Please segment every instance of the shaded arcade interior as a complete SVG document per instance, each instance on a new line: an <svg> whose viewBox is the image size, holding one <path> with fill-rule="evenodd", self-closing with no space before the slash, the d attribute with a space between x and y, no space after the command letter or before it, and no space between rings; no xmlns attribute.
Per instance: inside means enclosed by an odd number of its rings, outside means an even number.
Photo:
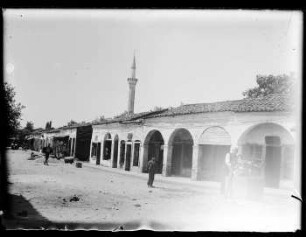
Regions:
<svg viewBox="0 0 306 237"><path fill-rule="evenodd" d="M145 140L144 148L145 150L144 165L145 163L143 172L148 172L147 169L147 163L154 157L155 157L156 163L156 173L162 174L163 164L163 150L164 140L161 133L157 130L154 130L149 132Z"/></svg>
<svg viewBox="0 0 306 237"><path fill-rule="evenodd" d="M194 140L195 135L191 133L188 129L182 128L175 129L165 141L162 130L153 129L144 136L144 140L137 138L133 139L133 135L131 132L124 140L120 140L118 134L105 133L103 142L92 142L92 156L97 156L97 164L99 164L99 153L103 153L103 160L108 160L107 166L114 168L119 168L126 171L147 172L147 164L154 156L156 159L156 173L166 176L174 176L192 178L193 180L221 182L224 175L225 157L233 143L231 136L227 130L220 126L212 126L207 128L197 135L197 141ZM272 123L261 123L253 126L243 131L236 141L242 159L262 163L263 167L260 171L267 187L279 188L281 180L293 181L294 155L294 141L292 135L282 126ZM103 144L103 152L102 149L100 144Z"/></svg>
<svg viewBox="0 0 306 237"><path fill-rule="evenodd" d="M191 177L193 148L193 144L194 144L192 136L188 130L186 129L178 129L174 131L169 140L169 145L171 150L172 147L171 164L171 175L175 176L190 177Z"/></svg>
<svg viewBox="0 0 306 237"><path fill-rule="evenodd" d="M264 176L265 186L275 188L279 188L282 181L293 181L294 163L295 150L293 137L286 129L279 125L272 123L266 123L254 126L244 132L239 140L239 145L241 149L242 156L246 159L263 163L262 175Z"/></svg>
<svg viewBox="0 0 306 237"><path fill-rule="evenodd" d="M231 140L230 136L223 128L219 127L212 127L205 130L202 134L199 141L199 163L198 165L199 175L198 179L201 180L215 181L219 181L222 179L225 157L228 152L229 152L231 144Z"/></svg>

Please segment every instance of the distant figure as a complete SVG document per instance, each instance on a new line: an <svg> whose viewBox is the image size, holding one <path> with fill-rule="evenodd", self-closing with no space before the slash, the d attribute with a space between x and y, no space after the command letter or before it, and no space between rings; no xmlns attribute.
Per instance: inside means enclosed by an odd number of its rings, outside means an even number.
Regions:
<svg viewBox="0 0 306 237"><path fill-rule="evenodd" d="M235 171L238 165L238 158L239 160L238 151L238 147L234 147L232 146L229 153L226 154L221 183L221 193L225 195L225 197L230 197L232 194L232 188Z"/></svg>
<svg viewBox="0 0 306 237"><path fill-rule="evenodd" d="M52 154L52 147L51 149L50 144L48 144L48 146L43 149L43 153L45 153L45 158L44 165L48 165L48 159L51 152Z"/></svg>
<svg viewBox="0 0 306 237"><path fill-rule="evenodd" d="M149 178L147 183L148 187L154 188L153 187L154 176L155 174L156 164L155 157L151 157L153 158L148 162L148 168Z"/></svg>

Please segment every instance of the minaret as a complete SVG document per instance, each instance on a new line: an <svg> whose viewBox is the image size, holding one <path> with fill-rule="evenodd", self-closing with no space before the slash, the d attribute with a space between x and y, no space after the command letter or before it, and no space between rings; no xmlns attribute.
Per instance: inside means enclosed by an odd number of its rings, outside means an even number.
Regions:
<svg viewBox="0 0 306 237"><path fill-rule="evenodd" d="M135 89L138 79L136 79L136 65L135 54L133 60L133 61L131 69L132 69L131 78L128 78L127 80L129 84L129 91L128 108L128 112L129 114L133 114L134 113L134 109L135 93Z"/></svg>

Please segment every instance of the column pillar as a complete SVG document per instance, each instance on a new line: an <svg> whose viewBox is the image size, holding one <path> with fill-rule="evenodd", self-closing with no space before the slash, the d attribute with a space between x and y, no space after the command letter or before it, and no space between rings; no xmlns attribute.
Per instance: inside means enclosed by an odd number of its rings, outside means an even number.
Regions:
<svg viewBox="0 0 306 237"><path fill-rule="evenodd" d="M73 145L72 148L72 156L75 157L75 148L76 138L73 138L72 142L73 140L73 144L71 145Z"/></svg>
<svg viewBox="0 0 306 237"><path fill-rule="evenodd" d="M193 144L192 160L192 164L191 179L194 180L199 180L199 146L200 145L196 144L194 146Z"/></svg>
<svg viewBox="0 0 306 237"><path fill-rule="evenodd" d="M139 165L140 172L144 173L145 172L148 160L148 151L149 145L147 144L143 144L142 146L141 144L140 159L140 167Z"/></svg>
<svg viewBox="0 0 306 237"><path fill-rule="evenodd" d="M73 138L70 138L70 145L69 152L70 156L73 156L73 149L72 151L73 145Z"/></svg>
<svg viewBox="0 0 306 237"><path fill-rule="evenodd" d="M111 164L110 165L113 169L115 166L113 165L114 155L114 149L115 145L114 147L115 142L114 138L112 141L111 148L111 158L110 160Z"/></svg>
<svg viewBox="0 0 306 237"><path fill-rule="evenodd" d="M143 149L144 145L141 143L140 142L139 151L139 163L138 172L141 173L143 172L143 157L144 151L143 153L144 147Z"/></svg>
<svg viewBox="0 0 306 237"><path fill-rule="evenodd" d="M130 171L133 167L134 153L134 149L135 143L133 142L131 142L131 149L130 164Z"/></svg>
<svg viewBox="0 0 306 237"><path fill-rule="evenodd" d="M286 170L285 172L285 169L284 163L285 157L284 158L285 154L286 145L282 145L281 148L281 154L280 169L280 181L284 179L283 178L285 174Z"/></svg>
<svg viewBox="0 0 306 237"><path fill-rule="evenodd" d="M165 143L164 147L163 152L163 164L162 175L165 176L170 176L171 174L171 168L172 158L173 146L171 145L166 145Z"/></svg>
<svg viewBox="0 0 306 237"><path fill-rule="evenodd" d="M92 140L90 143L90 149L89 158L90 162L93 162L92 158L91 154L92 156Z"/></svg>
<svg viewBox="0 0 306 237"><path fill-rule="evenodd" d="M127 146L127 140L125 143L125 148L124 157L123 168L125 171L126 164L126 160L127 148L128 144Z"/></svg>
<svg viewBox="0 0 306 237"><path fill-rule="evenodd" d="M300 198L302 194L302 185L301 181L302 169L302 160L301 154L302 154L300 146L301 143L300 142L296 142L296 143L294 146L294 151L293 158L294 156L293 170L293 177L294 187Z"/></svg>
<svg viewBox="0 0 306 237"><path fill-rule="evenodd" d="M102 140L101 144L101 148L100 151L101 149L100 154L100 165L102 163L104 156L104 140Z"/></svg>
<svg viewBox="0 0 306 237"><path fill-rule="evenodd" d="M120 164L121 150L121 140L118 139L118 151L117 164L117 168L120 168Z"/></svg>

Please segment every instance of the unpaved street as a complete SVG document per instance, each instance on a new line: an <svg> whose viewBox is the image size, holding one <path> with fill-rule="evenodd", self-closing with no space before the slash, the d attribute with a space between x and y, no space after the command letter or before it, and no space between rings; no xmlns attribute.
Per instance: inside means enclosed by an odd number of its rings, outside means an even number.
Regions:
<svg viewBox="0 0 306 237"><path fill-rule="evenodd" d="M157 176L155 184L156 188L148 189L146 182L146 176L128 175L125 171L113 173L111 168L100 169L83 165L83 168L77 168L73 165L51 158L48 166L43 166L43 159L27 160L30 156L30 152L8 150L8 156L10 191L13 210L13 218L4 221L7 228L64 228L73 229L78 228L111 230L122 225L124 229L137 229L144 228L162 230L202 230L285 231L293 231L299 228L298 201L287 195L270 194L265 196L263 202L249 201L244 199L232 200L226 200L219 194L217 189L197 187L184 184L168 182Z"/></svg>

